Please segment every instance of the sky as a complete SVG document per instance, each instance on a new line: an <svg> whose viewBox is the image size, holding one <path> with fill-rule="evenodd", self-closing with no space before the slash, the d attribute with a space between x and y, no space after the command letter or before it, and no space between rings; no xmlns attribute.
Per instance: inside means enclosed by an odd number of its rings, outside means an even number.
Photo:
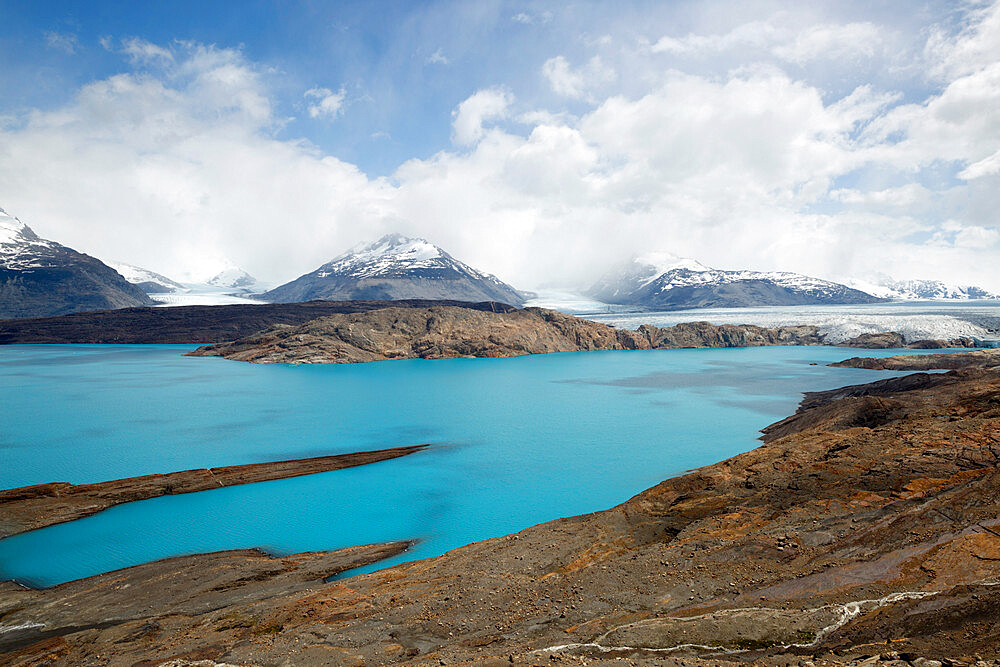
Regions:
<svg viewBox="0 0 1000 667"><path fill-rule="evenodd" d="M278 2L0 1L0 205L43 236L106 260L132 263L180 280L200 280L234 264L267 282L282 283L315 268L352 246L392 232L427 238L455 256L520 288L583 288L621 260L652 251L674 253L720 268L794 271L826 279L923 278L1000 288L1000 1L856 2L718 1L600 2Z"/></svg>

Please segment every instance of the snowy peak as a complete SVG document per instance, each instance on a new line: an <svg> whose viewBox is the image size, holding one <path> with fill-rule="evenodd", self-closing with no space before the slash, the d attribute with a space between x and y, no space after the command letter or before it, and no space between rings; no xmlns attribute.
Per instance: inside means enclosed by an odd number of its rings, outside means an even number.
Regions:
<svg viewBox="0 0 1000 667"><path fill-rule="evenodd" d="M634 258L633 263L643 267L647 267L653 274L652 279L673 270L682 269L698 272L713 270L694 259L681 257L667 252L650 252Z"/></svg>
<svg viewBox="0 0 1000 667"><path fill-rule="evenodd" d="M148 305L153 303L141 289L125 280L119 273L99 260L52 241L42 239L17 218L0 209L0 319L24 317L37 317L92 310Z"/></svg>
<svg viewBox="0 0 1000 667"><path fill-rule="evenodd" d="M417 261L437 258L445 254L441 249L422 238L410 238L396 233L385 235L374 242L366 244L360 244L333 260L335 262L342 259L351 258L357 261L370 261L380 258L389 258L395 261Z"/></svg>
<svg viewBox="0 0 1000 667"><path fill-rule="evenodd" d="M998 299L1000 296L977 286L952 284L937 280L895 280L888 276L880 274L865 280L854 280L847 282L853 287L881 297L897 300L961 300L984 299Z"/></svg>
<svg viewBox="0 0 1000 667"><path fill-rule="evenodd" d="M355 278L369 278L397 274L411 270L439 268L449 266L460 266L471 274L480 275L472 269L452 258L440 248L421 238L411 238L398 234L388 234L369 244L360 244L320 268L319 273L335 274L334 273L348 274Z"/></svg>
<svg viewBox="0 0 1000 667"><path fill-rule="evenodd" d="M588 291L589 296L608 303L627 304L674 310L678 309L712 307L748 307L778 305L802 305L824 303L867 303L879 300L864 292L836 283L790 272L765 272L746 270L722 270L709 267L695 260L682 258L665 253L656 253L637 257L623 267L606 275Z"/></svg>
<svg viewBox="0 0 1000 667"><path fill-rule="evenodd" d="M264 294L263 298L277 302L303 301L313 299L343 300L352 299L445 299L471 301L495 300L517 305L523 303L525 296L494 276L476 270L453 257L439 247L422 238L412 238L397 234L388 234L371 243L358 245L310 273Z"/></svg>
<svg viewBox="0 0 1000 667"><path fill-rule="evenodd" d="M205 284L217 287L247 290L254 288L257 284L257 279L244 270L236 266L229 266L215 275L205 281Z"/></svg>
<svg viewBox="0 0 1000 667"><path fill-rule="evenodd" d="M44 240L39 237L24 223L17 218L7 213L4 209L0 208L0 252L4 252L3 247L7 247L26 244L34 244L46 246L50 245L50 242Z"/></svg>

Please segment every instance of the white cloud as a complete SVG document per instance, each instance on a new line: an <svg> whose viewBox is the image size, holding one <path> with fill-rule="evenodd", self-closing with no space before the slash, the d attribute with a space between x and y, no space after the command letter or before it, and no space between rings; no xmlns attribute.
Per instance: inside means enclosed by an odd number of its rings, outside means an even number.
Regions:
<svg viewBox="0 0 1000 667"><path fill-rule="evenodd" d="M318 87L307 90L303 95L307 100L311 100L307 106L308 115L312 118L319 118L324 117L330 119L336 118L342 112L343 104L346 94L343 88L334 93L331 89Z"/></svg>
<svg viewBox="0 0 1000 667"><path fill-rule="evenodd" d="M174 59L173 54L167 49L143 39L137 38L128 38L122 40L122 51L132 62L137 64L146 63L156 63L160 64L171 63Z"/></svg>
<svg viewBox="0 0 1000 667"><path fill-rule="evenodd" d="M80 45L76 34L64 33L60 33L52 31L48 31L44 33L47 46L54 49L58 50L70 55L75 54Z"/></svg>
<svg viewBox="0 0 1000 667"><path fill-rule="evenodd" d="M932 197L932 193L920 184L912 183L902 186L871 191L866 191L851 189L838 189L830 192L830 198L840 202L876 208L907 208L927 202Z"/></svg>
<svg viewBox="0 0 1000 667"><path fill-rule="evenodd" d="M544 11L537 14L532 14L525 12L518 12L511 17L511 20L515 22L528 25L536 23L547 23L552 20L553 16L552 12L548 11Z"/></svg>
<svg viewBox="0 0 1000 667"><path fill-rule="evenodd" d="M545 94L548 110L531 103L531 92L501 86L469 91L450 116L453 144L428 158L407 160L387 179L375 179L305 141L276 139L277 118L266 74L237 51L183 43L131 49L136 70L92 82L63 108L26 113L0 128L0 181L9 200L0 203L41 233L99 256L114 257L180 277L226 256L264 279L286 280L312 269L352 244L388 231L425 236L464 260L526 289L547 283L584 284L609 263L638 251L669 250L716 266L792 270L834 279L879 270L899 277L924 276L1000 289L996 175L1000 172L1000 65L989 60L983 36L994 13L975 11L967 25L946 38L956 52L978 54L979 65L952 65L933 43L915 56L923 67L935 67L930 93L873 83L863 77L810 80L803 72L820 58L870 57L863 48L837 51L865 33L824 17L790 30L781 18L711 35L694 33L642 49L631 61L616 57L613 44L591 43L575 67L555 50L538 60L559 100ZM738 66L707 72L676 62L663 68L666 53L689 55L739 44ZM827 47L810 51L796 36L814 34ZM316 88L310 106L341 93ZM619 78L600 78L600 68L613 66Z"/></svg>
<svg viewBox="0 0 1000 667"><path fill-rule="evenodd" d="M434 53L429 56L426 60L427 64L435 64L448 65L450 62L448 58L444 55L442 48L438 48Z"/></svg>
<svg viewBox="0 0 1000 667"><path fill-rule="evenodd" d="M472 145L482 138L485 132L483 125L486 121L502 119L507 117L509 107L513 101L513 95L501 88L492 88L479 91L461 103L453 113L453 140L460 145Z"/></svg>
<svg viewBox="0 0 1000 667"><path fill-rule="evenodd" d="M987 3L977 7L971 2L965 6L969 8L964 17L961 31L954 34L944 27L934 27L924 49L929 66L929 73L933 76L946 80L970 74L1000 62L1000 3Z"/></svg>
<svg viewBox="0 0 1000 667"><path fill-rule="evenodd" d="M851 23L838 25L829 24L813 26L797 33L791 42L774 45L773 52L780 58L800 65L819 59L833 60L837 59L860 60L874 57L881 47L883 31L872 23Z"/></svg>
<svg viewBox="0 0 1000 667"><path fill-rule="evenodd" d="M971 164L962 171L958 173L958 177L965 180L970 180L992 175L1000 174L1000 151L997 152Z"/></svg>
<svg viewBox="0 0 1000 667"><path fill-rule="evenodd" d="M741 24L726 33L705 35L692 33L682 37L663 36L649 47L652 52L687 57L703 57L709 55L740 50L769 54L780 60L801 65L817 60L837 61L854 61L873 58L882 50L886 31L869 22L858 22L842 24L826 23L799 27L790 24L788 15L780 13L767 20L757 20Z"/></svg>
<svg viewBox="0 0 1000 667"><path fill-rule="evenodd" d="M617 75L613 69L605 65L599 56L592 57L585 66L574 70L563 56L557 56L548 60L543 64L542 71L555 93L566 97L578 99L586 97L589 90L593 87L613 81Z"/></svg>

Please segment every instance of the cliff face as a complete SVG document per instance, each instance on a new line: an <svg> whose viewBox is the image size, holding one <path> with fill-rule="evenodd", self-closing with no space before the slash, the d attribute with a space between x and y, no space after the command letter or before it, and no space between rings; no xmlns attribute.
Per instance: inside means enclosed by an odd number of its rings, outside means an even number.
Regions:
<svg viewBox="0 0 1000 667"><path fill-rule="evenodd" d="M822 340L815 327L794 327L770 329L747 325L713 325L706 323L691 323L663 329L646 324L635 331L618 329L549 310L532 308L503 313L484 312L444 306L422 309L389 308L363 313L327 316L296 327L277 327L231 342L203 347L189 354L196 356L217 356L246 361L291 363L348 363L407 358L503 357L553 352L694 347L724 347L793 344L820 344Z"/></svg>
<svg viewBox="0 0 1000 667"><path fill-rule="evenodd" d="M919 658L948 659L947 666L1000 657L998 565L1000 561L1000 372L971 368L960 371L846 388L809 396L796 416L768 432L768 443L753 451L664 482L607 511L545 523L512 535L478 542L437 557L327 584L314 580L303 590L268 596L266 591L221 585L201 593L197 609L177 606L188 595L191 563L166 561L141 567L141 582L159 587L154 608L135 609L137 567L40 592L2 590L0 609L5 627L37 623L49 639L11 647L2 659L12 664L38 664L50 659L67 664L159 664L168 660L206 660L237 664L604 664L623 659L642 664L758 664L783 667L810 658L823 665L921 665ZM245 588L284 574L287 564L267 563L255 576L238 579ZM286 560L308 564L315 556L298 555Z"/></svg>

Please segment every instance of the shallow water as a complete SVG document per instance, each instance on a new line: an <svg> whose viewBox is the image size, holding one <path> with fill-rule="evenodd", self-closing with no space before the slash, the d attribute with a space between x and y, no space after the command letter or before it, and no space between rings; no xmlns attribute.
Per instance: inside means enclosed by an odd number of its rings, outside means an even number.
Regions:
<svg viewBox="0 0 1000 667"><path fill-rule="evenodd" d="M151 473L322 455L423 443L437 447L400 459L322 474L154 499L118 506L92 517L0 540L0 577L45 586L172 555L246 547L287 553L417 537L422 542L400 559L427 557L479 539L513 532L542 521L612 507L669 476L754 448L758 429L793 412L802 393L890 377L891 373L822 366L860 352L843 348L801 347L567 353L504 359L410 360L348 365L253 365L220 359L181 357L190 346L0 346L0 488L51 481L90 482ZM865 356L886 356L899 350L865 351Z"/></svg>

